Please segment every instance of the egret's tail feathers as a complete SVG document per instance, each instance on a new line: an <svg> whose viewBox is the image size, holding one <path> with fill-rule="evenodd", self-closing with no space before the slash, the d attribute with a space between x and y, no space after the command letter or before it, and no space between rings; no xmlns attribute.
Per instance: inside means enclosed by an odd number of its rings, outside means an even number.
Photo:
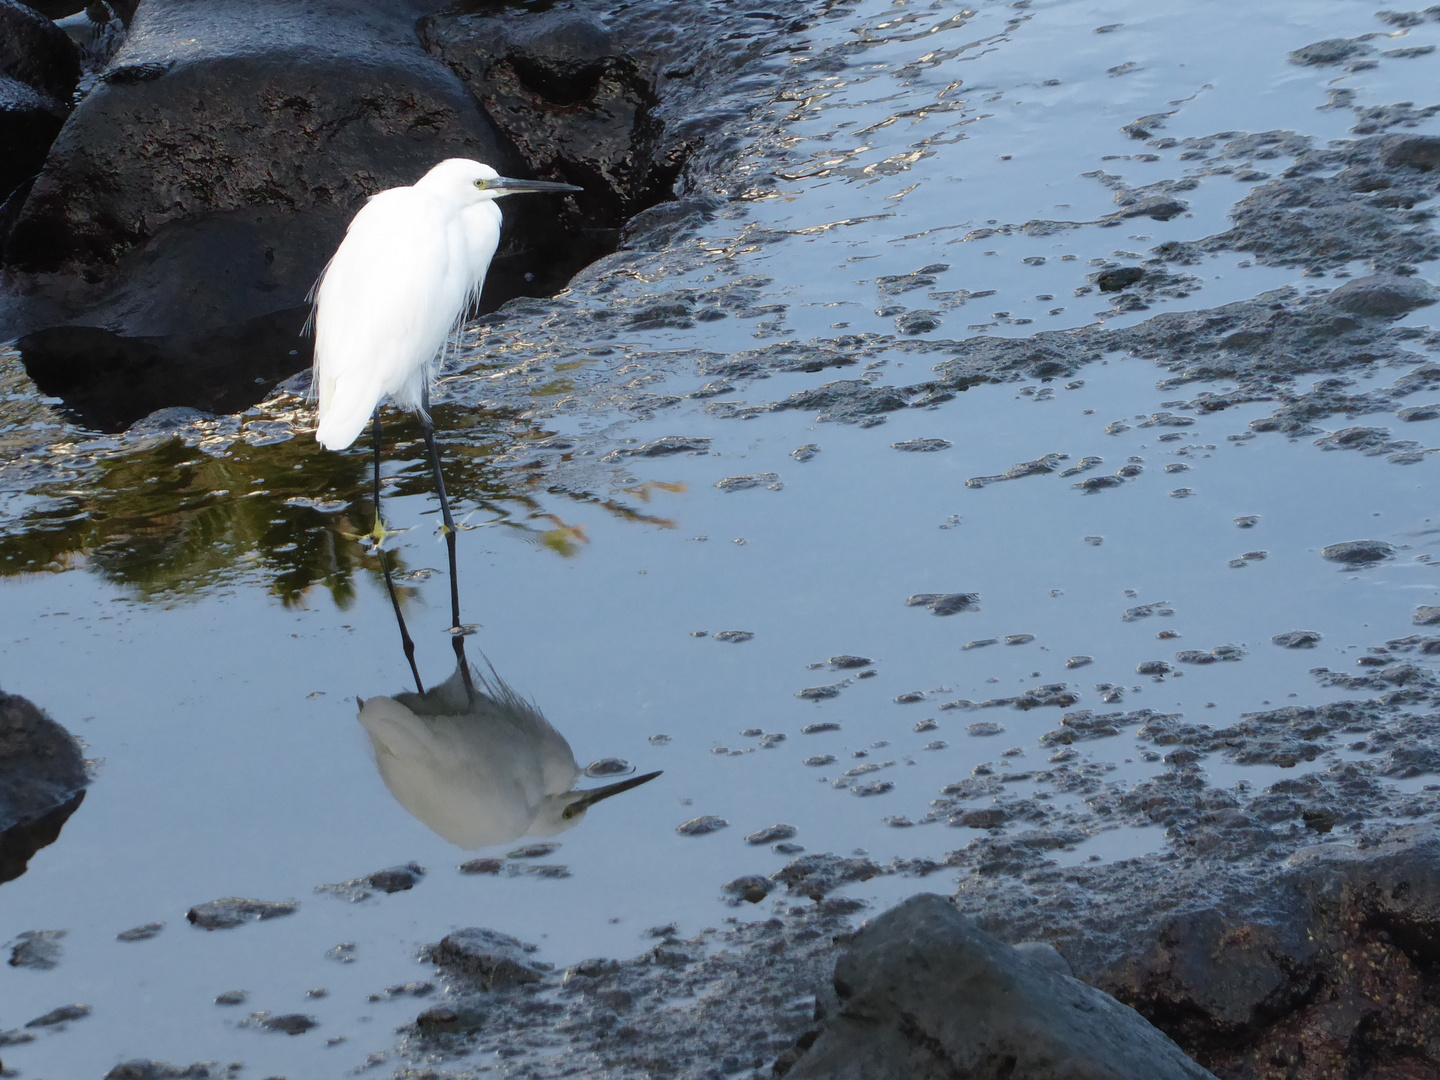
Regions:
<svg viewBox="0 0 1440 1080"><path fill-rule="evenodd" d="M380 394L372 388L356 389L353 385L341 383L320 389L316 439L329 450L342 450L352 445L366 427L379 403Z"/></svg>

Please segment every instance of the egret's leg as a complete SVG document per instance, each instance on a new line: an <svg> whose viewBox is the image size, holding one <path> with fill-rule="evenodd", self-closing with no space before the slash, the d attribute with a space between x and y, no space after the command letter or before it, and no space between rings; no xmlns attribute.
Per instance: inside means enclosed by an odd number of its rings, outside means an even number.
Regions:
<svg viewBox="0 0 1440 1080"><path fill-rule="evenodd" d="M433 423L429 415L428 387L423 396L423 407L419 414L431 462L436 489L440 501L447 548L452 620L452 644L467 690L473 692L464 643L465 634L461 628L457 562L457 545L456 530L448 503L434 431Z"/></svg>
<svg viewBox="0 0 1440 1080"><path fill-rule="evenodd" d="M401 609L398 595L393 583L387 553L383 547L384 530L381 521L381 479L380 475L381 453L381 422L378 408L374 415L374 497L377 541L376 550L381 564L388 593L399 627L403 649L419 693L423 695L425 691L415 659L415 645L408 631Z"/></svg>

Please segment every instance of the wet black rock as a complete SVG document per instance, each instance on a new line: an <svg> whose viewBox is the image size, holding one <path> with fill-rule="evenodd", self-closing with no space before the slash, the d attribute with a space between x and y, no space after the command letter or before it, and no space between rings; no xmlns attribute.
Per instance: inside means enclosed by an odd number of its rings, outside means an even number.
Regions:
<svg viewBox="0 0 1440 1080"><path fill-rule="evenodd" d="M1136 1012L1099 991L1057 971L1053 959L1007 945L980 929L943 897L921 893L866 924L848 943L835 965L831 1010L788 1074L793 1080L968 1077L978 1080L1024 1077L1028 1080L1201 1080L1211 1076Z"/></svg>
<svg viewBox="0 0 1440 1080"><path fill-rule="evenodd" d="M0 883L22 875L32 854L57 838L64 823L84 799L84 789L89 782L83 755L74 737L25 698L0 692Z"/></svg>
<svg viewBox="0 0 1440 1080"><path fill-rule="evenodd" d="M87 1005L68 1005L56 1008L26 1023L26 1028L52 1027L87 1017L93 1009Z"/></svg>
<svg viewBox="0 0 1440 1080"><path fill-rule="evenodd" d="M1290 52L1290 62L1304 66L1321 66L1338 64L1346 60L1373 52L1373 48L1359 39L1341 39L1337 38L1319 41Z"/></svg>
<svg viewBox="0 0 1440 1080"><path fill-rule="evenodd" d="M157 936L164 928L165 924L161 922L154 922L139 926L117 933L116 939L123 942L132 942L148 940Z"/></svg>
<svg viewBox="0 0 1440 1080"><path fill-rule="evenodd" d="M1260 1067L1292 1070L1289 1075L1380 1080L1401 1062L1411 1076L1428 1076L1440 1071L1440 1052L1427 1035L1440 1020L1435 1000L1437 977L1429 956L1440 931L1440 840L1430 826L1409 826L1372 845L1322 844L1299 851L1265 894L1266 902L1245 912L1210 908L1179 914L1164 923L1156 939L1108 970L1100 984L1156 1021L1181 1044L1224 1076L1240 1076Z"/></svg>
<svg viewBox="0 0 1440 1080"><path fill-rule="evenodd" d="M257 1018L258 1026L268 1031L294 1036L300 1035L318 1026L318 1021L312 1016L297 1013L293 1014L267 1015Z"/></svg>
<svg viewBox="0 0 1440 1080"><path fill-rule="evenodd" d="M746 843L752 845L763 845L785 840L793 839L798 833L798 829L794 825L784 824L778 824L760 830L745 837Z"/></svg>
<svg viewBox="0 0 1440 1080"><path fill-rule="evenodd" d="M1297 630L1273 636L1271 640L1273 644L1286 648L1296 649L1301 648L1312 648L1321 641L1321 636L1318 632L1302 630Z"/></svg>
<svg viewBox="0 0 1440 1080"><path fill-rule="evenodd" d="M1384 165L1397 169L1411 169L1423 172L1429 172L1440 166L1440 139L1433 136L1399 136L1388 140L1383 156Z"/></svg>
<svg viewBox="0 0 1440 1080"><path fill-rule="evenodd" d="M763 900L776 885L768 878L756 875L747 875L735 879L725 884L723 890L741 901L755 904Z"/></svg>
<svg viewBox="0 0 1440 1080"><path fill-rule="evenodd" d="M369 898L374 890L390 894L411 889L424 878L426 871L416 863L412 862L407 864L383 869L361 877L337 884L317 886L315 891L333 893L354 901L361 901Z"/></svg>
<svg viewBox="0 0 1440 1080"><path fill-rule="evenodd" d="M906 606L927 608L938 617L952 615L961 611L973 609L980 601L979 593L930 594L914 594L906 599Z"/></svg>
<svg viewBox="0 0 1440 1080"><path fill-rule="evenodd" d="M429 961L470 980L487 992L540 981L551 967L529 958L538 949L502 933L482 928L469 928L454 932L426 950L426 956Z"/></svg>
<svg viewBox="0 0 1440 1080"><path fill-rule="evenodd" d="M81 74L79 50L65 32L27 5L16 0L0 0L0 76L8 76L59 102L68 102ZM9 191L0 188L0 202Z"/></svg>
<svg viewBox="0 0 1440 1080"><path fill-rule="evenodd" d="M1422 605L1417 608L1412 620L1414 625L1427 626L1440 624L1440 606L1428 606Z"/></svg>
<svg viewBox="0 0 1440 1080"><path fill-rule="evenodd" d="M676 827L676 832L685 836L700 836L707 835L728 827L730 822L722 818L712 815L705 815L688 821Z"/></svg>
<svg viewBox="0 0 1440 1080"><path fill-rule="evenodd" d="M800 856L772 875L773 881L785 885L790 893L818 900L841 885L857 881L865 881L884 872L880 866L868 859L859 857L845 857L827 853Z"/></svg>
<svg viewBox="0 0 1440 1080"><path fill-rule="evenodd" d="M634 42L624 40L595 15L578 9L542 7L521 12L505 8L479 14L439 14L422 20L420 31L425 47L452 68L495 121L534 175L561 175L593 192L606 192L619 201L603 215L610 228L666 195L679 162L661 151L661 126L652 115L657 102L652 74L635 61Z"/></svg>
<svg viewBox="0 0 1440 1080"><path fill-rule="evenodd" d="M1141 267L1123 267L1115 269L1104 271L1096 275L1094 280L1102 292L1119 292L1137 283L1143 278L1145 273Z"/></svg>
<svg viewBox="0 0 1440 1080"><path fill-rule="evenodd" d="M934 452L950 448L952 444L948 440L936 438L917 438L891 444L893 449L911 452Z"/></svg>
<svg viewBox="0 0 1440 1080"><path fill-rule="evenodd" d="M602 460L608 461L628 457L657 457L677 453L705 454L712 440L706 437L666 436L637 447L622 447L605 456Z"/></svg>
<svg viewBox="0 0 1440 1080"><path fill-rule="evenodd" d="M147 1059L135 1059L117 1065L104 1075L103 1080L216 1080L229 1075L228 1070L219 1070L211 1063L198 1063L183 1067Z"/></svg>
<svg viewBox="0 0 1440 1080"><path fill-rule="evenodd" d="M1397 418L1406 422L1416 422L1440 418L1440 404L1428 404L1423 406L1414 406L1398 410L1396 414Z"/></svg>
<svg viewBox="0 0 1440 1080"><path fill-rule="evenodd" d="M1386 542L1374 540L1359 540L1329 545L1322 550L1322 557L1327 560L1353 566L1373 563L1393 558L1395 553L1394 548Z"/></svg>
<svg viewBox="0 0 1440 1080"><path fill-rule="evenodd" d="M267 920L292 914L300 905L295 901L266 901L231 897L204 903L191 908L187 913L187 918L192 924L207 930L233 928L250 921Z"/></svg>
<svg viewBox="0 0 1440 1080"><path fill-rule="evenodd" d="M1361 317L1392 318L1435 303L1440 299L1440 292L1421 278L1413 276L1406 277L1385 274L1351 280L1325 297L1325 304Z"/></svg>

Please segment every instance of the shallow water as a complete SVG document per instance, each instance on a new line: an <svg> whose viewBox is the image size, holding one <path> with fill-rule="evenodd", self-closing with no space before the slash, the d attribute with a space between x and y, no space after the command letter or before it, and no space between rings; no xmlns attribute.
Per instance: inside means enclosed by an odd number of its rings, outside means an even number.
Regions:
<svg viewBox="0 0 1440 1080"><path fill-rule="evenodd" d="M538 944L550 963L642 951L647 927L676 922L682 935L771 908L725 905L721 884L789 861L744 836L784 821L807 851L938 860L981 833L922 821L941 788L987 763L998 772L1037 768L1064 708L943 708L1064 682L1084 709L1155 709L1219 728L1258 708L1354 696L1316 684L1310 668L1351 669L1357 651L1408 633L1415 605L1435 602L1434 456L1410 466L1247 430L1273 403L1236 407L1180 427L1139 427L1157 412L1182 413L1153 363L1111 356L1064 383L978 386L935 408L901 410L876 427L823 423L798 410L731 419L697 399L638 413L616 387L685 396L707 383L696 356L895 330L894 306L940 310L939 338L1085 326L1108 308L1099 295L1074 296L1097 259L1133 263L1160 242L1215 234L1248 185L1207 175L1173 219L964 240L975 229L1041 220L1094 221L1116 208L1095 169L1139 186L1202 167L1162 150L1154 163L1106 159L1145 150L1119 128L1189 97L1160 134L1176 138L1287 127L1320 140L1345 137L1354 114L1317 108L1339 70L1289 66L1287 52L1317 39L1383 30L1368 5L1338 1L1170 12L1139 4L927 5L860 3L819 20L808 36L835 63L772 108L777 131L736 158L741 193L690 243L604 282L581 275L576 302L615 305L762 276L757 302L784 310L669 329L595 331L592 340L549 341L541 318L503 311L481 334L513 335L496 357L553 390L535 402L471 372L447 381L454 404L439 411L461 506L460 575L472 649L540 707L585 763L614 756L662 778L595 807L543 863L565 865L569 878L460 875L461 853L404 812L381 783L354 701L404 689L409 678L375 560L347 535L369 528L365 451L323 456L305 436L210 457L161 436L76 453L67 477L7 488L0 629L4 690L31 698L85 740L97 780L58 840L0 893L0 935L66 928L56 970L0 969L0 1029L75 1001L95 1012L3 1054L20 1076L95 1076L127 1057L246 1062L246 1075L338 1076L389 1050L416 1000L367 1001L388 986L434 978L416 952L454 927L484 925ZM445 566L413 427L389 461L386 512L406 572ZM1199 292L1121 316L1125 321L1325 282L1230 254L1201 263ZM406 610L428 683L452 670L445 576L412 576ZM226 895L302 901L296 915L208 934L184 923L187 907ZM1420 57L1341 78L1369 104L1425 99L1434 60ZM312 889L414 859L430 872L414 890L354 903ZM1163 846L1159 829L1105 831L1057 856L1062 863L1133 856ZM761 403L863 371L856 367L759 378L714 401ZM1130 781L1160 770L1125 733L1075 748ZM844 890L878 902L954 886L953 870L884 877ZM1091 472L966 485L1050 453L1104 459ZM574 440L578 450L526 471L489 462L494 451L543 436ZM1356 572L1322 560L1321 547L1354 538L1394 543L1397 559ZM672 434L711 439L708 453L599 462L604 453ZM238 1025L253 1011L311 1013L321 1026L295 1039ZM934 358L894 348L868 378L922 381ZM1391 417L1335 418L1439 446L1440 421L1401 424ZM976 609L938 618L908 596L978 592ZM1207 760L1211 782L1270 784L1276 770L1229 765ZM868 763L893 789L861 798L836 780ZM1072 485L1133 463L1143 470L1120 487L1087 494ZM1177 650L1241 647L1239 662L1178 665ZM887 293L877 280L938 265L933 285ZM1323 635L1313 650L1278 649L1269 638L1299 628ZM180 434L213 453L237 438L223 426ZM730 822L710 836L679 836L675 827L705 814ZM154 920L168 925L153 941L118 943L115 933ZM845 654L871 658L872 679L826 664ZM4 408L17 429L34 402L18 392ZM951 443L933 454L891 448L917 437ZM492 396L510 408L471 415L459 403ZM720 480L771 473L777 479L724 491ZM1175 665L1162 679L1135 672L1153 659ZM1440 37L1433 23L1409 32L1406 46ZM233 988L250 992L237 1008L211 1003ZM821 685L841 688L826 701L795 696ZM996 293L947 308L958 289ZM325 953L353 941L353 964ZM1144 604L1174 612L1124 619Z"/></svg>

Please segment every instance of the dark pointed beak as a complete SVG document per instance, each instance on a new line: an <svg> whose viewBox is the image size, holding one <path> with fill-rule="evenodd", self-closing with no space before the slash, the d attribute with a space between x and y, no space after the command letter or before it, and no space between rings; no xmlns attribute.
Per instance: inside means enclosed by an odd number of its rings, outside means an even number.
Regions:
<svg viewBox="0 0 1440 1080"><path fill-rule="evenodd" d="M582 192L584 188L564 183L499 177L489 182L488 188L504 194L527 193L561 193Z"/></svg>
<svg viewBox="0 0 1440 1080"><path fill-rule="evenodd" d="M661 775L661 770L632 777L598 788L582 792L567 808L570 816L583 812L596 803L610 797L632 789L650 781Z"/></svg>

